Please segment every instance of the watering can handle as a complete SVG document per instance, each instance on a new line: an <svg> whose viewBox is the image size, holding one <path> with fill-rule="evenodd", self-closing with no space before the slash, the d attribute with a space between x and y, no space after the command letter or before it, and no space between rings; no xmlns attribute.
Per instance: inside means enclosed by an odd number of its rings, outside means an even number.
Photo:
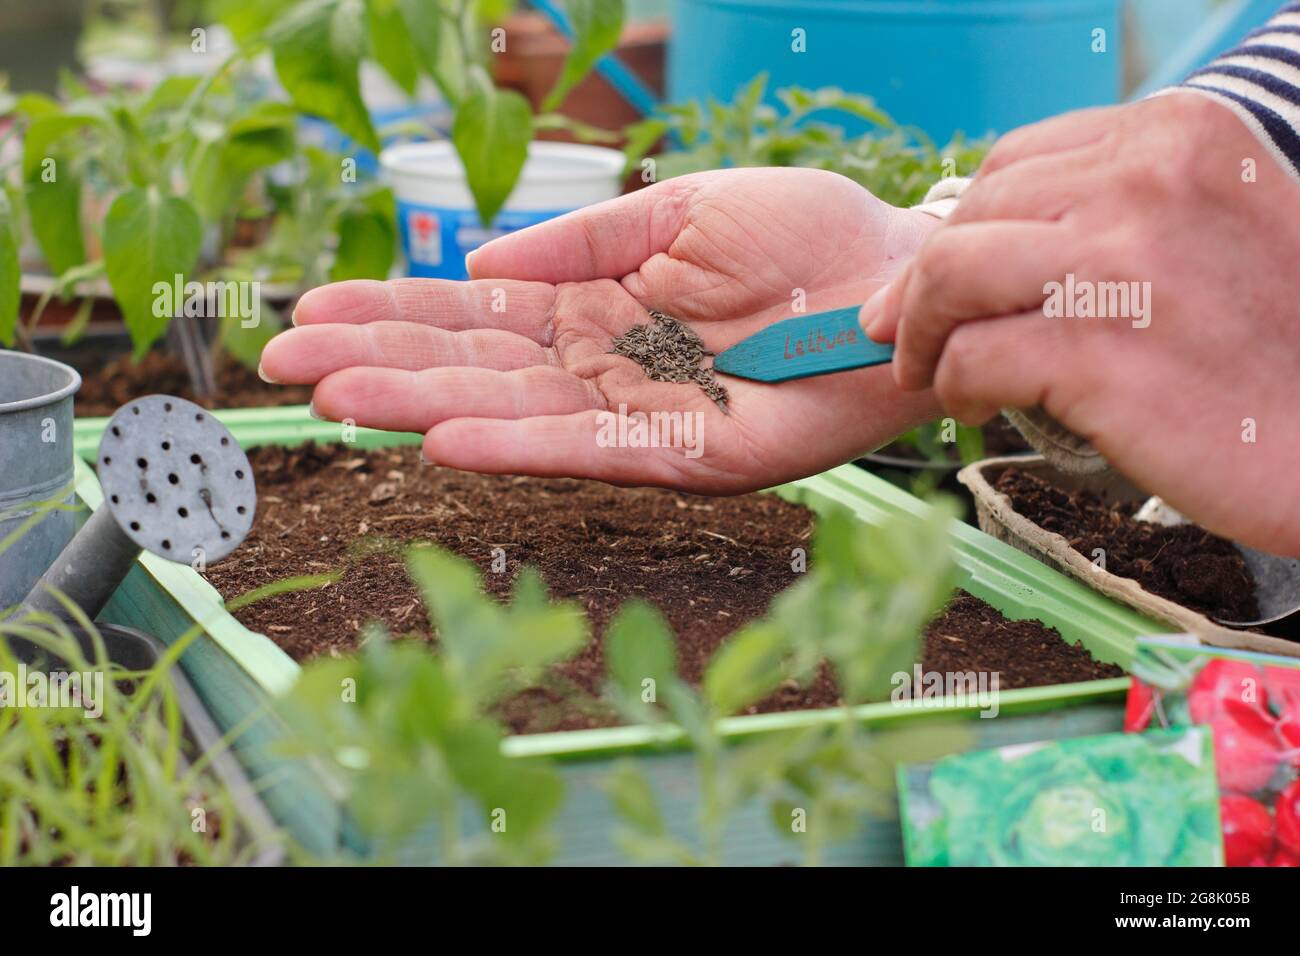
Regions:
<svg viewBox="0 0 1300 956"><path fill-rule="evenodd" d="M1281 9L1284 0L1232 0L1204 20L1202 24L1174 54L1155 67L1130 98L1134 100L1141 99L1161 89L1177 85L1190 73L1240 41L1251 29L1260 26Z"/></svg>

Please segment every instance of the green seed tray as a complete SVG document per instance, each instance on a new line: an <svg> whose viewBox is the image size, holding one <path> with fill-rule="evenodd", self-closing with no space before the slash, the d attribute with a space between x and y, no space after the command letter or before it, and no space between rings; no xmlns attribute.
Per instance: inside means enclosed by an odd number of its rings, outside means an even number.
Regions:
<svg viewBox="0 0 1300 956"><path fill-rule="evenodd" d="M240 728L239 752L278 820L309 850L326 854L343 842L347 828L339 808L311 769L287 757L281 744L282 730L268 712L269 700L287 691L300 668L266 636L248 630L226 611L219 593L191 568L145 554L101 616L103 620L140 628L170 643L199 623L204 632L183 655L181 664L224 731ZM970 526L954 522L952 536L963 587L1013 619L1034 618L1058 629L1067 641L1081 641L1098 658L1128 667L1138 635L1160 633L1161 627ZM619 859L609 837L607 802L596 785L609 760L628 754L653 762L653 779L669 800L664 809L669 820L690 820L688 795L694 792L692 762L680 749L681 734L670 726L630 726L508 738L504 746L510 755L560 757L572 794L559 823L562 863L605 863ZM987 746L1119 729L1127 677L1051 687L1001 691L998 719L973 719L974 746ZM816 510L842 504L868 525L892 514L923 514L927 504L863 470L846 466L770 490ZM312 420L304 406L217 411L242 446L340 441L342 425ZM871 703L854 709L853 718L875 727L936 718L979 718L978 702ZM896 822L865 825L865 834L834 849L828 859L839 862L900 862L901 849ZM771 833L765 812L756 806L753 820L737 819L736 862L779 862L791 856L790 845ZM843 719L842 711L803 711L727 718L721 728L728 736L739 737ZM76 450L81 459L93 460L106 419L84 419L75 424ZM360 449L417 443L421 436L357 429L349 437ZM79 462L78 495L93 509L103 500L92 470ZM414 858L423 862L420 847L412 847Z"/></svg>

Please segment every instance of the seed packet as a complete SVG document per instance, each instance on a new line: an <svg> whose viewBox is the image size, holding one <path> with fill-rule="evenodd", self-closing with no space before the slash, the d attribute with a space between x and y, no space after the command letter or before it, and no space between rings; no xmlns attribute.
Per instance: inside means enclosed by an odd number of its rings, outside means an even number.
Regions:
<svg viewBox="0 0 1300 956"><path fill-rule="evenodd" d="M1118 733L1017 745L947 757L933 763L901 767L898 774L906 861L914 866L1218 866L1224 863L1210 733L1202 727L1135 735Z"/></svg>
<svg viewBox="0 0 1300 956"><path fill-rule="evenodd" d="M1221 794L1221 817L1227 866L1300 866L1300 661L1288 658L1184 644L1176 638L1146 638L1139 640L1126 707L1125 731L1136 732L1203 725L1212 729L1216 768Z"/></svg>

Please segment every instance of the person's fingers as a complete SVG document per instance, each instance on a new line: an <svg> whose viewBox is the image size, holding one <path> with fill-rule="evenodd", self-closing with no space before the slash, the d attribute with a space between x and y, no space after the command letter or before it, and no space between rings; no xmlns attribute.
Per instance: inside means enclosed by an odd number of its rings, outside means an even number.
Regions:
<svg viewBox="0 0 1300 956"><path fill-rule="evenodd" d="M895 380L903 389L914 390L929 387L946 339L962 323L1017 313L1043 305L1045 283L1065 276L1071 259L1070 247L1059 226L1044 223L986 222L947 227L935 233L908 268L911 274L899 306L893 365Z"/></svg>
<svg viewBox="0 0 1300 956"><path fill-rule="evenodd" d="M922 388L932 370L944 339L958 323L972 319L1009 314L1042 303L1044 283L1062 274L1069 259L1059 227L1048 223L990 222L948 226L936 231L895 281L877 292L861 309L860 320L867 335L874 341L895 343L894 375L904 388Z"/></svg>
<svg viewBox="0 0 1300 956"><path fill-rule="evenodd" d="M601 278L619 279L635 270L650 257L669 248L682 228L696 187L695 176L666 181L614 199L590 206L495 239L471 253L466 262L471 277L478 280L499 277L555 283L584 281Z"/></svg>
<svg viewBox="0 0 1300 956"><path fill-rule="evenodd" d="M603 406L603 399L590 383L558 368L534 367L503 371L479 368L441 368L418 371L378 368L349 368L328 375L315 386L312 407L317 416L336 421L349 419L359 426L391 431L424 432L441 422L457 417L516 419L534 416L564 415Z"/></svg>
<svg viewBox="0 0 1300 956"><path fill-rule="evenodd" d="M670 485L680 481L684 465L691 464L683 448L649 447L618 447L601 436L609 437L609 411L590 410L574 414L508 420L459 417L434 426L426 435L422 446L425 459L431 463L479 473L591 478L613 484Z"/></svg>
<svg viewBox="0 0 1300 956"><path fill-rule="evenodd" d="M1096 194L1103 184L1103 177L1097 171L1102 164L1099 147L1083 147L1067 152L1031 157L988 176L978 178L966 189L952 213L948 216L945 225L995 220L1055 221Z"/></svg>
<svg viewBox="0 0 1300 956"><path fill-rule="evenodd" d="M947 340L934 377L935 394L946 411L967 424L982 424L1002 408L1028 408L1049 402L1053 390L1076 388L1080 386L1079 369L1087 360L1078 354L1081 345L1079 331L1058 319L1048 319L1036 311L962 325Z"/></svg>
<svg viewBox="0 0 1300 956"><path fill-rule="evenodd" d="M695 262L679 258L664 251L650 257L635 271L623 277L620 284L636 300L649 308L656 308L674 316L689 315L707 319L728 317L735 311L739 290L729 284L720 284L717 273L702 267Z"/></svg>
<svg viewBox="0 0 1300 956"><path fill-rule="evenodd" d="M311 289L300 298L292 318L296 326L319 324L363 324L382 321L403 321L426 324L452 331L495 328L525 336L543 345L551 344L556 291L549 283L503 280L461 282L446 280L413 278L384 281L370 280L348 280Z"/></svg>
<svg viewBox="0 0 1300 956"><path fill-rule="evenodd" d="M525 337L489 328L454 333L438 328L406 322L377 321L363 325L313 325L297 327L283 332L266 345L261 356L261 374L265 379L280 384L312 384L341 369L357 366L414 370L453 366L503 370L555 364L553 352Z"/></svg>
<svg viewBox="0 0 1300 956"><path fill-rule="evenodd" d="M1031 157L1061 153L1099 142L1117 122L1119 107L1112 106L1084 109L1057 116L1013 130L1000 138L994 145L979 167L977 179L985 177Z"/></svg>
<svg viewBox="0 0 1300 956"><path fill-rule="evenodd" d="M902 307L912 275L910 262L890 283L876 290L867 300L859 312L859 323L869 338L878 343L893 343L896 338Z"/></svg>

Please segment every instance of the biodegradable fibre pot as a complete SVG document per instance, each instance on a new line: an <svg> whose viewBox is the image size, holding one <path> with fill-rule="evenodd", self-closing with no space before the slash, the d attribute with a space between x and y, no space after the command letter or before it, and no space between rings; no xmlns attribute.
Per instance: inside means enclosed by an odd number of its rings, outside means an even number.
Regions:
<svg viewBox="0 0 1300 956"><path fill-rule="evenodd" d="M464 256L489 240L594 203L621 195L624 156L615 150L579 144L532 142L519 182L490 226L481 224L458 154L449 141L402 144L384 150L380 158L383 175L395 193L402 246L409 276L463 280L468 278Z"/></svg>
<svg viewBox="0 0 1300 956"><path fill-rule="evenodd" d="M1116 473L1068 474L1056 470L1042 456L993 458L971 464L958 472L958 480L970 490L976 505L979 529L1078 579L1099 592L1175 629L1195 634L1203 643L1220 647L1300 657L1300 644L1277 637L1230 629L1189 608L1149 592L1136 581L1101 569L1082 553L1071 546L1065 536L1047 530L1015 510L1007 496L997 491L994 484L1004 471L1012 467L1043 478L1066 491L1089 491L1109 503L1133 503L1146 501L1149 495Z"/></svg>
<svg viewBox="0 0 1300 956"><path fill-rule="evenodd" d="M0 611L20 601L71 539L75 528L73 481L74 473L73 398L81 383L80 375L71 367L47 358L17 352L0 351ZM54 501L61 507L47 506Z"/></svg>

